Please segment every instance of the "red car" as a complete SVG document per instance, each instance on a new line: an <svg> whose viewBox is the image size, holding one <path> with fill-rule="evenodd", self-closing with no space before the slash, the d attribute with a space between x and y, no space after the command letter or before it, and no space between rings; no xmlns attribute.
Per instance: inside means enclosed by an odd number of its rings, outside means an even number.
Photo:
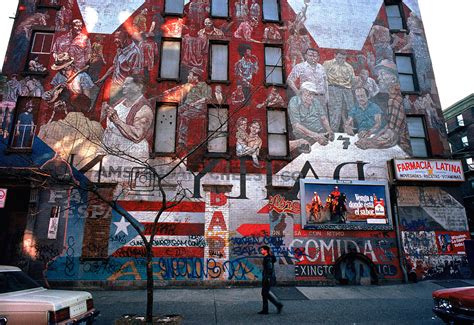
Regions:
<svg viewBox="0 0 474 325"><path fill-rule="evenodd" d="M465 324L474 324L474 286L463 287L444 289L437 290L432 293L434 304L433 312L446 323Z"/></svg>

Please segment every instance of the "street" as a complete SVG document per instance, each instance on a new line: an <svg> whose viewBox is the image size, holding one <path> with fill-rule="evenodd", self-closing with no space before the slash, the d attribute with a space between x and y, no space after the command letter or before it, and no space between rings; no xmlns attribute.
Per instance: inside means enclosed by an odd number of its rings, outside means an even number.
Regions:
<svg viewBox="0 0 474 325"><path fill-rule="evenodd" d="M292 287L277 287L274 291L284 304L282 314L278 315L271 304L269 316L256 314L261 308L260 288L187 289L155 289L155 314L163 315L178 314L184 317L183 324L443 324L431 311L432 304L431 291L457 285L474 285L474 281L425 281L414 284L401 284L377 286ZM124 314L135 314L144 315L146 292L142 290L130 291L92 291L96 307L102 312L97 324L112 324L117 317Z"/></svg>

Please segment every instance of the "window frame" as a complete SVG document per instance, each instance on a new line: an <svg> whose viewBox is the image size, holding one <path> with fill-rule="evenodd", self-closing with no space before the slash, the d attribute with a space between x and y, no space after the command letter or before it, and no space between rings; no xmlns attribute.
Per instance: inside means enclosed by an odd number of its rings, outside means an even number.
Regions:
<svg viewBox="0 0 474 325"><path fill-rule="evenodd" d="M208 61L209 63L207 68L208 70L208 77L207 79L208 83L215 83L230 84L230 54L229 49L230 45L228 41L216 40L209 40L208 49L209 47L208 54ZM226 45L227 49L227 79L223 80L216 80L212 79L212 46L214 45Z"/></svg>
<svg viewBox="0 0 474 325"><path fill-rule="evenodd" d="M178 110L179 104L174 102L156 102L155 106L155 110L153 128L153 141L152 150L150 154L151 157L172 157L176 156L178 141L178 123L179 119ZM175 107L176 112L175 117L175 127L174 138L175 140L174 149L172 152L156 151L156 139L158 112L161 106L171 106Z"/></svg>
<svg viewBox="0 0 474 325"><path fill-rule="evenodd" d="M206 156L211 157L223 157L225 158L230 157L230 133L229 122L230 112L229 105L223 104L222 105L208 104L207 109L206 137L209 137L210 132L213 132L217 130L210 130L210 109L223 109L227 110L227 120L226 122L227 126L226 131L216 131L226 134L226 151L218 152L209 152L209 140L207 141L206 146Z"/></svg>
<svg viewBox="0 0 474 325"><path fill-rule="evenodd" d="M177 1L181 1L179 0L164 0L163 9L163 16L172 16L183 17L184 15L184 9L185 5L184 0L181 0L183 2L182 9L180 13L172 12L168 12L166 6L167 8L167 5L168 1L173 1L173 2Z"/></svg>
<svg viewBox="0 0 474 325"><path fill-rule="evenodd" d="M463 115L464 114L460 114L456 116L456 123L458 127L462 127L465 126Z"/></svg>
<svg viewBox="0 0 474 325"><path fill-rule="evenodd" d="M403 8L402 2L397 0L395 1L385 1L384 5L388 28L392 33L395 32L407 32L407 26L405 14ZM389 16L387 10L387 6L394 6L398 7L398 10L400 14L400 18L402 26L402 28L401 29L397 28L392 28L390 27L390 23Z"/></svg>
<svg viewBox="0 0 474 325"><path fill-rule="evenodd" d="M400 86L400 90L402 94L419 94L420 90L418 80L418 75L416 69L416 65L414 59L414 55L410 53L395 53L395 64L397 67L397 76L399 80ZM405 73L401 73L398 68L397 59L397 57L408 57L410 60L411 65L412 69L412 74ZM404 90L402 89L402 85L400 82L400 75L407 76L412 76L413 86L414 84L414 90Z"/></svg>
<svg viewBox="0 0 474 325"><path fill-rule="evenodd" d="M469 139L467 135L463 135L460 137L461 143L461 148L462 150L469 147L470 143L469 145Z"/></svg>
<svg viewBox="0 0 474 325"><path fill-rule="evenodd" d="M424 115L408 115L406 116L407 120L407 129L409 137L410 145L410 146L412 150L412 156L416 158L428 158L432 156L429 138L427 130L427 126ZM420 120L422 124L424 135L424 137L412 136L409 131L408 124L408 120L412 118L420 119ZM413 146L411 145L411 141L412 137L414 139L424 139L424 141L426 149L426 153L427 153L426 157L414 155L416 154L413 151Z"/></svg>
<svg viewBox="0 0 474 325"><path fill-rule="evenodd" d="M266 106L266 113L267 139L267 159L272 160L286 160L290 158L289 132L288 112L286 107L272 107ZM284 112L285 118L285 126L286 132L282 133L271 133L269 130L269 113L272 111L279 111ZM281 135L285 135L286 141L285 140L286 146L286 155L270 155L270 136L271 134Z"/></svg>
<svg viewBox="0 0 474 325"><path fill-rule="evenodd" d="M230 5L229 0L225 0L227 3L227 14L226 16L214 15L212 11L213 9L213 5L215 0L211 0L210 3L210 10L209 14L211 18L222 19L229 19L230 17Z"/></svg>
<svg viewBox="0 0 474 325"><path fill-rule="evenodd" d="M28 52L26 56L26 60L24 69L24 73L34 75L47 75L49 70L48 67L49 60L52 53L53 48L55 40L55 31L50 29L36 29L32 31ZM36 38L38 34L47 35L51 35L51 44L49 52L33 52L35 45ZM44 72L32 71L29 70L29 62L35 58L35 57L44 58L46 62L39 62L47 69ZM42 48L44 45L44 39L43 42Z"/></svg>
<svg viewBox="0 0 474 325"><path fill-rule="evenodd" d="M264 2L266 0L262 0L261 5L261 14L262 22L265 23L272 23L283 24L281 10L281 4L280 0L275 0L276 2L277 10L278 14L278 18L277 20L271 19L265 19Z"/></svg>
<svg viewBox="0 0 474 325"><path fill-rule="evenodd" d="M180 38L162 38L160 46L160 60L158 69L158 76L157 81L161 82L162 81L169 81L180 82L181 80L181 71L182 49L182 39ZM177 78L171 78L163 77L161 76L161 72L163 61L163 51L165 42L174 42L179 43L179 49L178 70L178 74Z"/></svg>
<svg viewBox="0 0 474 325"><path fill-rule="evenodd" d="M286 87L286 82L285 67L284 58L285 56L284 52L283 45L279 44L264 44L264 70L263 68L264 76L264 83L266 87L276 86L279 87ZM266 49L268 48L279 48L281 52L281 66L279 66L267 65L266 58ZM281 67L281 71L282 83L271 83L267 81L267 76L266 71L267 67Z"/></svg>

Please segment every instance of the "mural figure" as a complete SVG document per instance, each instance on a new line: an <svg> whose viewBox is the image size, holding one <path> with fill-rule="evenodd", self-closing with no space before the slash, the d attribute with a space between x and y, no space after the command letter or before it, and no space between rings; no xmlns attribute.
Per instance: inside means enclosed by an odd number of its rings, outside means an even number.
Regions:
<svg viewBox="0 0 474 325"><path fill-rule="evenodd" d="M99 77L100 72L102 68L107 62L104 57L103 50L104 48L102 44L103 39L100 35L93 44L92 42L91 51L89 74L91 76L92 80L97 80Z"/></svg>
<svg viewBox="0 0 474 325"><path fill-rule="evenodd" d="M54 56L67 52L71 58L73 58L75 62L75 66L79 69L84 68L89 62L91 55L91 44L89 39L87 35L82 32L83 26L82 21L78 19L74 19L72 23L73 23L72 30L56 39L53 45L52 51L54 54Z"/></svg>
<svg viewBox="0 0 474 325"><path fill-rule="evenodd" d="M279 93L276 87L271 87L270 92L269 92L265 101L261 103L256 105L257 108L268 107L283 107L285 106L285 102Z"/></svg>
<svg viewBox="0 0 474 325"><path fill-rule="evenodd" d="M320 56L319 51L313 48L308 48L305 53L305 61L296 65L292 70L287 79L287 83L296 95L300 95L300 86L305 82L310 82L315 86L316 90L314 95L322 106L325 107L328 101L329 92L328 91L328 83L325 69L319 62Z"/></svg>
<svg viewBox="0 0 474 325"><path fill-rule="evenodd" d="M237 0L235 3L235 17L240 21L244 21L248 20L249 14L248 0Z"/></svg>
<svg viewBox="0 0 474 325"><path fill-rule="evenodd" d="M200 26L205 18L206 18L210 10L209 0L194 0L189 3L189 16L191 25L196 26Z"/></svg>
<svg viewBox="0 0 474 325"><path fill-rule="evenodd" d="M300 94L291 98L288 107L288 112L293 130L293 134L296 139L303 138L307 140L310 144L314 144L316 142L323 146L327 145L329 141L334 141L334 134L329 124L326 110L315 97L318 91L315 84L307 81L302 84Z"/></svg>
<svg viewBox="0 0 474 325"><path fill-rule="evenodd" d="M287 46L287 61L291 62L291 66L294 66L299 63L304 61L303 57L303 53L305 53L310 48L311 44L310 38L307 34L305 29L295 30L297 29L293 29L289 31L291 33L288 39Z"/></svg>
<svg viewBox="0 0 474 325"><path fill-rule="evenodd" d="M371 137L360 139L356 142L357 147L362 149L377 148L381 149L393 147L398 144L405 152L410 153L411 151L411 143L410 145L403 104L403 100L401 96L399 84L393 84L390 89L390 91L386 116L387 124L378 131Z"/></svg>
<svg viewBox="0 0 474 325"><path fill-rule="evenodd" d="M145 33L147 30L147 20L148 10L149 9L145 8L141 10L139 14L134 17L133 21L133 25L138 33Z"/></svg>
<svg viewBox="0 0 474 325"><path fill-rule="evenodd" d="M382 125L382 111L379 106L368 99L367 91L363 88L356 88L355 93L357 103L350 111L345 126L345 132L350 135L354 135L354 128L357 130L358 138L363 139L373 137L375 133L379 130ZM358 142L356 142L356 146L358 146Z"/></svg>
<svg viewBox="0 0 474 325"><path fill-rule="evenodd" d="M252 19L244 21L240 23L238 28L237 29L234 33L234 37L239 39L243 39L250 42L260 43L262 43L252 38L252 34L254 29L258 24L258 20L257 20L253 18Z"/></svg>
<svg viewBox="0 0 474 325"><path fill-rule="evenodd" d="M360 72L359 76L356 77L354 83L354 88L364 88L367 92L369 99L375 97L379 92L379 87L374 79L371 78L367 69L362 69Z"/></svg>
<svg viewBox="0 0 474 325"><path fill-rule="evenodd" d="M379 89L379 93L371 99L381 107L386 107L388 101L390 89L393 84L399 84L397 67L394 62L387 60L383 60L374 67L374 71L377 77Z"/></svg>
<svg viewBox="0 0 474 325"><path fill-rule="evenodd" d="M244 117L242 117L237 120L236 145L236 154L238 157L247 156L247 155L252 157L252 162L255 167L261 168L258 158L259 153L262 145L262 140L259 135L261 128L261 123L257 120L252 121L249 128L249 132L247 134L247 119Z"/></svg>
<svg viewBox="0 0 474 325"><path fill-rule="evenodd" d="M325 61L323 65L326 71L328 82L329 98L328 105L329 119L331 127L334 132L339 132L340 128L346 121L348 110L354 106L354 101L352 91L352 84L355 77L354 71L351 65L346 62L346 54L341 51L337 51L334 60Z"/></svg>
<svg viewBox="0 0 474 325"><path fill-rule="evenodd" d="M12 74L9 80L5 84L3 94L3 99L0 103L0 137L7 138L9 134L12 121L13 112L15 108L18 97L22 94L22 85L18 79L18 75Z"/></svg>
<svg viewBox="0 0 474 325"><path fill-rule="evenodd" d="M422 98L424 109L426 113L429 126L429 127L434 128L439 130L443 130L444 125L442 123L435 106L436 105L433 100L430 94L428 93L423 96L418 98Z"/></svg>
<svg viewBox="0 0 474 325"><path fill-rule="evenodd" d="M258 5L257 0L251 0L250 11L250 15L251 19L255 19L256 20L260 19L261 15L261 8L259 4Z"/></svg>
<svg viewBox="0 0 474 325"><path fill-rule="evenodd" d="M304 24L307 18L306 14L307 10L308 7L311 0L304 0L304 6L301 10L296 16L295 20L294 21L289 23L288 28L289 31L294 30L298 32L302 29L306 28L305 27Z"/></svg>
<svg viewBox="0 0 474 325"><path fill-rule="evenodd" d="M219 37L224 36L224 32L220 29L215 27L213 22L210 18L206 18L204 21L204 28L203 28L198 32L198 36L201 37L207 37L205 38L214 37Z"/></svg>
<svg viewBox="0 0 474 325"><path fill-rule="evenodd" d="M14 131L14 135L11 146L15 148L31 148L34 136L35 126L33 113L34 104L31 100L27 101L23 112L18 115L17 122Z"/></svg>
<svg viewBox="0 0 474 325"><path fill-rule="evenodd" d="M223 94L221 85L216 85L215 88L213 96L213 102L214 102L219 105L224 104L226 101L226 96Z"/></svg>
<svg viewBox="0 0 474 325"><path fill-rule="evenodd" d="M46 72L46 70L47 70L45 66L39 62L39 58L37 55L36 57L29 61L28 68L29 71L32 72Z"/></svg>
<svg viewBox="0 0 474 325"><path fill-rule="evenodd" d="M157 56L158 58L159 51L157 43L154 40L154 35L153 28L151 30L142 34L142 39L139 43L139 47L143 56L143 68L145 81L150 81L150 75L155 68L155 63ZM154 26L152 23L152 28Z"/></svg>
<svg viewBox="0 0 474 325"><path fill-rule="evenodd" d="M234 105L238 105L244 103L245 100L245 96L242 87L242 85L237 85L236 89L232 92L231 99L232 104Z"/></svg>
<svg viewBox="0 0 474 325"><path fill-rule="evenodd" d="M182 64L191 68L195 67L203 69L206 64L208 49L208 39L205 37L198 37L195 28L192 24L189 28L189 32L183 36L182 40L183 54L182 60Z"/></svg>
<svg viewBox="0 0 474 325"><path fill-rule="evenodd" d="M44 90L43 86L39 80L31 77L32 76L26 76L21 82L20 80L21 88L21 94L22 96L35 97L42 97Z"/></svg>
<svg viewBox="0 0 474 325"><path fill-rule="evenodd" d="M72 19L72 13L73 1L75 0L66 0L57 13L55 19L55 27L56 31L60 32L67 31L69 27L69 25Z"/></svg>
<svg viewBox="0 0 474 325"><path fill-rule="evenodd" d="M110 91L110 98L115 101L118 97L124 81L126 77L136 74L141 74L143 63L143 58L139 48L135 42L131 41L127 34L122 31L116 31L114 34L114 42L117 47L117 51L112 65L101 78L96 81L97 84L102 84L110 75L112 80Z"/></svg>
<svg viewBox="0 0 474 325"><path fill-rule="evenodd" d="M68 110L68 106L78 111L91 108L91 92L93 87L95 86L90 77L85 71L88 67L88 66L78 69L75 67L74 60L68 53L61 53L56 56L55 62L51 67L51 69L57 72L51 81L52 89L45 92L42 96L44 100L53 105L54 109L50 120L52 120L56 111L64 110L67 114Z"/></svg>
<svg viewBox="0 0 474 325"><path fill-rule="evenodd" d="M275 25L271 25L266 27L265 26L263 37L264 40L269 41L278 41L282 40L282 37L278 27L274 26Z"/></svg>
<svg viewBox="0 0 474 325"><path fill-rule="evenodd" d="M377 64L381 62L382 60L386 59L394 62L393 51L391 44L391 34L389 29L385 26L383 21L376 20L370 32L368 37L375 50L375 63Z"/></svg>
<svg viewBox="0 0 474 325"><path fill-rule="evenodd" d="M250 98L250 90L252 86L252 80L258 71L259 67L258 58L252 54L252 50L250 46L246 44L240 44L238 48L239 54L241 57L241 59L235 63L234 67L235 75L237 78L237 84L242 86L246 99Z"/></svg>
<svg viewBox="0 0 474 325"><path fill-rule="evenodd" d="M144 82L142 76L133 75L125 78L122 92L123 96L119 102L113 107L105 102L102 103L102 117L107 119L107 127L104 132L103 137L103 144L106 149L111 150L118 155L128 154L134 157L148 157L150 150L149 142L151 139L151 129L153 122L153 112L150 104L144 96Z"/></svg>

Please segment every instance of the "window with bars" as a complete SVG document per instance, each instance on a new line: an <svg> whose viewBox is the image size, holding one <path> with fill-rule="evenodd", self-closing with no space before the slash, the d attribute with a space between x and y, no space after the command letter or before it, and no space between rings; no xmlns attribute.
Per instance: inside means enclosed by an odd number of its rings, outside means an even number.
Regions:
<svg viewBox="0 0 474 325"><path fill-rule="evenodd" d="M413 59L411 55L406 55L396 54L396 62L400 84L400 88L402 92L413 92L418 91L418 85L414 68Z"/></svg>
<svg viewBox="0 0 474 325"><path fill-rule="evenodd" d="M156 113L154 144L154 152L157 153L169 154L175 152L176 143L177 117L177 105L171 104L162 104L157 107Z"/></svg>
<svg viewBox="0 0 474 325"><path fill-rule="evenodd" d="M408 116L407 119L407 123L412 151L414 157L428 157L429 155L425 127L423 117L419 116Z"/></svg>
<svg viewBox="0 0 474 325"><path fill-rule="evenodd" d="M177 80L180 76L180 63L181 41L179 40L165 40L162 42L161 51L160 76L161 79L172 79Z"/></svg>
<svg viewBox="0 0 474 325"><path fill-rule="evenodd" d="M284 80L283 71L283 63L282 48L273 46L265 46L265 83L270 84L282 85Z"/></svg>
<svg viewBox="0 0 474 325"><path fill-rule="evenodd" d="M229 13L228 1L226 0L212 0L211 3L211 16L216 17L228 17Z"/></svg>
<svg viewBox="0 0 474 325"><path fill-rule="evenodd" d="M268 143L268 155L275 157L284 157L288 155L288 141L287 120L286 111L278 109L267 109L267 121Z"/></svg>
<svg viewBox="0 0 474 325"><path fill-rule="evenodd" d="M224 106L214 107L216 106L212 106L208 108L208 134L209 138L207 146L207 151L210 153L228 153L228 107Z"/></svg>
<svg viewBox="0 0 474 325"><path fill-rule="evenodd" d="M174 15L182 15L184 10L184 0L165 0L165 14Z"/></svg>
<svg viewBox="0 0 474 325"><path fill-rule="evenodd" d="M210 46L210 73L209 73L211 81L228 81L228 44L220 43L211 43Z"/></svg>
<svg viewBox="0 0 474 325"><path fill-rule="evenodd" d="M266 21L280 21L280 7L279 0L263 0L262 6L263 10L263 20Z"/></svg>

